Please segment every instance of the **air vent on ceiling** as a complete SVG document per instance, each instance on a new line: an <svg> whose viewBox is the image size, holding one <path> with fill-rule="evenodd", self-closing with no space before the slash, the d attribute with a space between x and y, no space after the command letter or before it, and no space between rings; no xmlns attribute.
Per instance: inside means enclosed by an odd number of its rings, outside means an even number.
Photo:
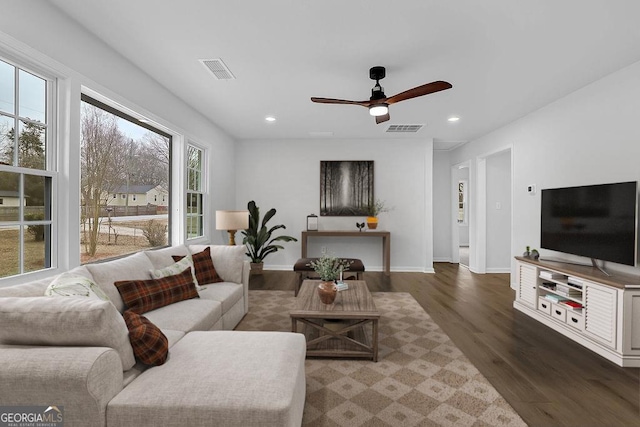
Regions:
<svg viewBox="0 0 640 427"><path fill-rule="evenodd" d="M235 79L234 75L231 72L224 62L221 59L218 58L214 59L200 59L199 61L213 74L216 79L221 80L226 80Z"/></svg>
<svg viewBox="0 0 640 427"><path fill-rule="evenodd" d="M391 133L415 133L419 131L424 125L420 124L418 125L389 125L388 130L387 128L386 132Z"/></svg>

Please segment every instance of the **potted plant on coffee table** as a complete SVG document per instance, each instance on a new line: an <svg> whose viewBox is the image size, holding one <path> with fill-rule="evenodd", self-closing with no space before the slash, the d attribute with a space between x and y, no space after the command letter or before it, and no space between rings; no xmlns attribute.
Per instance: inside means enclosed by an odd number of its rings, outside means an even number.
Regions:
<svg viewBox="0 0 640 427"><path fill-rule="evenodd" d="M324 304L332 304L334 301L337 293L336 280L341 276L342 272L349 269L351 262L331 255L323 254L321 258L311 261L308 265L319 275L321 282L318 287L318 293L321 300Z"/></svg>
<svg viewBox="0 0 640 427"><path fill-rule="evenodd" d="M287 229L283 224L277 225L267 228L267 223L276 213L276 209L272 208L266 213L261 222L259 209L256 205L255 201L248 202L249 220L249 228L240 233L244 236L243 241L247 248L246 255L250 257L251 261L251 270L252 274L259 274L262 272L264 259L270 254L285 248L275 242L294 242L298 240L294 237L283 235L278 236L271 238L275 230L282 229Z"/></svg>

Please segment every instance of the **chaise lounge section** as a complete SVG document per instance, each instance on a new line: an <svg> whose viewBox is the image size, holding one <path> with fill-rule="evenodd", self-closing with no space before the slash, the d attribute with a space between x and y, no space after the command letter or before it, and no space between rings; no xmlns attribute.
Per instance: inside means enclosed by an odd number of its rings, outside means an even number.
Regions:
<svg viewBox="0 0 640 427"><path fill-rule="evenodd" d="M79 298L43 296L53 280L43 280L0 289L0 401L5 405L56 405L64 407L65 426L258 426L297 426L301 424L305 395L304 365L306 346L303 335L289 333L231 331L248 311L248 288L249 268L242 246L191 245L173 247L139 253L117 260L79 267L65 274L92 280L108 297L110 302ZM200 257L207 251L221 281L201 286L197 297L182 300L145 312L144 316L162 331L168 342L169 352L165 364L151 367L133 359L133 351L128 341L129 334L121 314L128 308L116 286L116 282L149 280L151 271L168 268L183 256Z"/></svg>

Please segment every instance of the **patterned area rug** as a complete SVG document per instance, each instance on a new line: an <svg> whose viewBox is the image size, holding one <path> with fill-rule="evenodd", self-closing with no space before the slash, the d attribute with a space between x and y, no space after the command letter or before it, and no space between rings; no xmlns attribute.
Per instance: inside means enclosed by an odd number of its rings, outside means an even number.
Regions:
<svg viewBox="0 0 640 427"><path fill-rule="evenodd" d="M307 359L305 367L307 386L303 426L404 426L527 426L521 418L467 359L409 293L376 292L372 294L376 305L381 314L379 329L379 354L377 363L368 360L328 359ZM274 291L256 290L249 293L249 311L236 330L290 331L291 323L288 313L293 308L295 299L292 291Z"/></svg>

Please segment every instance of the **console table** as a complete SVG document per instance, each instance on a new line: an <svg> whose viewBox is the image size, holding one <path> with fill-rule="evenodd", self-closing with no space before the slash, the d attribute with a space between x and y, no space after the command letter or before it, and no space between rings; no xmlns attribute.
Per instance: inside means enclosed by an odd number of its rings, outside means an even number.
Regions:
<svg viewBox="0 0 640 427"><path fill-rule="evenodd" d="M383 249L382 254L383 266L383 270L386 275L390 274L390 231L374 231L376 230L362 231L326 230L322 230L320 231L302 231L301 236L301 258L308 258L307 253L307 241L309 237L376 237L381 238Z"/></svg>

